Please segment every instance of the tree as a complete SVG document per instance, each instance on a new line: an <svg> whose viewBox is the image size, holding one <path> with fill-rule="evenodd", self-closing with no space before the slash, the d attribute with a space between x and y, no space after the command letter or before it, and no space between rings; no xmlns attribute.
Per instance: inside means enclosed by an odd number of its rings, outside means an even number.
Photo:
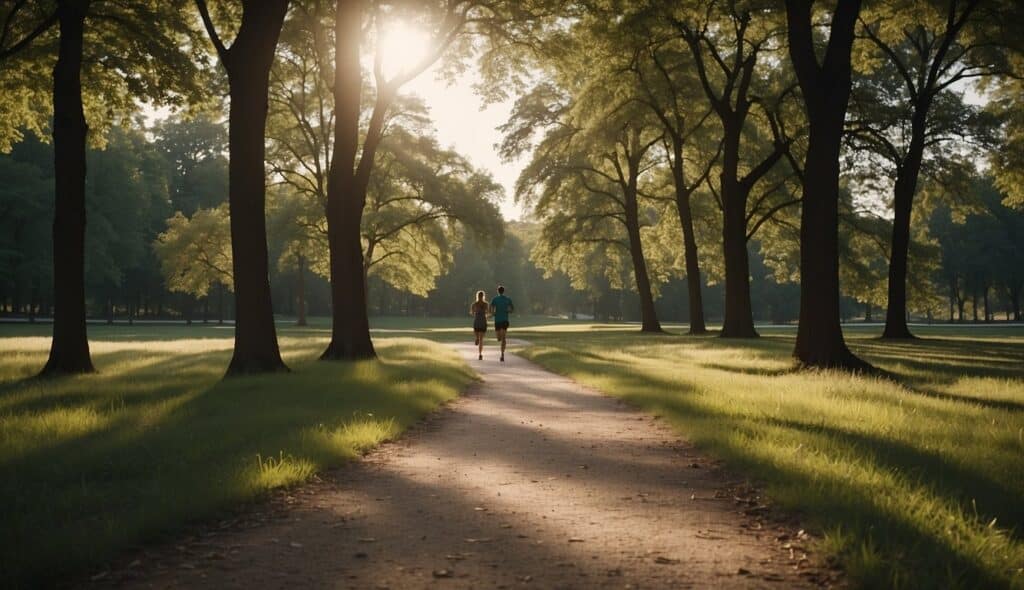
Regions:
<svg viewBox="0 0 1024 590"><path fill-rule="evenodd" d="M502 150L506 157L515 156L530 145L533 134L538 130L547 130L517 182L517 199L533 206L535 212L543 216L545 228L541 241L549 248L569 247L569 251L578 250L571 244L601 244L624 249L630 260L635 287L640 298L642 332L662 332L654 304L654 292L642 240L643 228L650 224L640 201L647 194L642 183L657 162L653 150L662 140L663 132L644 105L617 94L618 88L597 75L590 83L573 85L574 72L589 68L584 52L576 52L576 62L558 64L565 90L544 81L516 103L510 121L502 128L506 135Z"/></svg>
<svg viewBox="0 0 1024 590"><path fill-rule="evenodd" d="M453 0L449 2L405 3L378 7L372 15L366 10L367 4L354 0L338 2L335 15L334 136L326 205L331 263L332 308L333 312L331 341L321 357L326 360L353 360L376 357L369 333L365 286L362 279L364 266L362 245L360 240L361 222L367 199L367 191L390 111L402 86L424 72L449 52L465 55L473 50L469 39L477 36L490 39L491 44L513 43L524 23L548 15L548 4L560 4L551 0L485 2L477 0ZM359 133L364 96L363 75L360 58L364 32L373 32L378 40L391 21L403 19L421 23L432 32L430 43L424 54L408 66L390 73L379 48L374 57L371 78L373 83L372 104L365 132Z"/></svg>
<svg viewBox="0 0 1024 590"><path fill-rule="evenodd" d="M170 117L158 123L152 131L156 138L155 147L159 150L167 165L167 175L171 202L174 209L190 216L197 210L214 208L225 202L228 196L228 160L225 154L228 146L226 129L223 124L215 121L210 114L200 113L190 118Z"/></svg>
<svg viewBox="0 0 1024 590"><path fill-rule="evenodd" d="M227 375L288 370L281 358L276 335L270 292L266 224L265 138L269 77L279 36L290 0L243 0L238 31L230 47L222 42L205 0L195 0L207 32L228 77L230 101L228 142L230 155L229 166L229 200L236 317L234 350Z"/></svg>
<svg viewBox="0 0 1024 590"><path fill-rule="evenodd" d="M432 288L435 278L449 266L457 222L473 233L501 235L500 219L494 203L501 190L489 177L474 170L463 157L436 144L426 108L416 97L397 96L388 110L367 191L361 226L364 281L374 274L399 290L423 295ZM321 3L300 4L285 24L281 42L281 58L272 70L271 109L268 127L271 167L276 178L289 189L282 194L302 202L281 207L295 209L296 233L311 232L320 243L326 245L328 235L325 212L334 146L333 128L334 98L329 84L334 59L327 53L333 35L325 23L329 16ZM307 260L306 256L288 255L287 267L291 269ZM373 115L364 105L363 119ZM330 269L326 259L321 267ZM361 135L369 130L361 126Z"/></svg>
<svg viewBox="0 0 1024 590"><path fill-rule="evenodd" d="M189 218L177 211L167 222L167 229L159 235L152 245L159 261L168 289L198 297L205 297L213 285L220 284L230 288L233 283L232 268L233 270L229 213L226 204L213 209L199 209Z"/></svg>
<svg viewBox="0 0 1024 590"><path fill-rule="evenodd" d="M800 270L801 282L800 317L794 354L803 366L865 370L871 366L851 353L845 344L840 323L839 307L838 224L840 153L845 119L852 83L851 54L856 24L861 6L861 0L838 2L831 13L827 43L820 63L815 45L812 11L814 0L786 0L789 52L801 89L809 126L809 138L803 169L803 185L800 232Z"/></svg>
<svg viewBox="0 0 1024 590"><path fill-rule="evenodd" d="M860 29L864 40L860 65L872 76L862 76L854 87L853 102L856 115L850 126L854 147L869 150L877 157L867 159L876 175L880 161L891 166L894 218L889 259L887 312L883 338L913 338L907 324L907 275L913 205L921 174L934 174L955 163L957 155L970 157L951 143L973 141L986 150L992 124L982 109L966 104L958 83L975 78L995 76L1010 71L1005 51L993 50L992 40L983 36L987 28L981 20L995 16L980 9L982 0L933 0L878 4L864 15Z"/></svg>
<svg viewBox="0 0 1024 590"><path fill-rule="evenodd" d="M779 121L781 104L795 86L779 76L779 68L766 69L763 63L770 60L779 25L766 7L755 3L710 0L682 17L669 12L670 20L691 52L698 80L721 126L722 136L718 194L723 214L722 237L725 271L726 307L721 336L726 337L756 337L750 294L750 275L747 244L757 228L782 208L797 204L798 200L785 190L788 177L761 182L786 155L791 143ZM764 140L751 123L771 130L771 149L763 149ZM761 121L749 120L756 105L761 111ZM750 197L756 186L762 187L751 206Z"/></svg>
<svg viewBox="0 0 1024 590"><path fill-rule="evenodd" d="M1 88L18 88L7 103L16 105L0 132L0 144L4 147L21 133L9 126L24 126L39 133L45 127L46 105L52 104L55 199L53 234L55 316L50 354L41 375L92 372L85 321L85 288L84 284L86 139L101 146L104 132L118 115L134 110L138 98L166 104L180 104L200 93L203 86L200 68L203 58L190 42L192 29L180 10L181 2L137 2L126 5L100 0L60 0L53 2L16 2L2 13L3 27L0 37ZM51 89L41 74L49 58L55 53ZM83 72L89 81L87 92L83 93Z"/></svg>
<svg viewBox="0 0 1024 590"><path fill-rule="evenodd" d="M639 92L638 100L646 105L661 123L665 133L664 149L674 188L674 200L682 232L688 297L689 334L697 335L706 333L699 255L694 228L693 195L705 183L720 155L720 141L714 153L703 153L701 148L714 141L703 135L709 132L706 120L712 113L711 107L705 107L693 91L700 85L693 74L692 59L687 59L658 26L663 20L659 11L653 16L641 10L634 18L637 39L632 40L635 46L629 68L635 76Z"/></svg>

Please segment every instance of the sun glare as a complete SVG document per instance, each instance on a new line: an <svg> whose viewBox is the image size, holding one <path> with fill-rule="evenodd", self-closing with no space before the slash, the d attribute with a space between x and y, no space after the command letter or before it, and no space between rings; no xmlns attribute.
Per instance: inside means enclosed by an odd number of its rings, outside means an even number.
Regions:
<svg viewBox="0 0 1024 590"><path fill-rule="evenodd" d="M385 72L389 75L395 75L403 72L413 67L425 57L430 47L430 39L427 33L416 27L402 21L395 21L387 25L381 37L379 47Z"/></svg>

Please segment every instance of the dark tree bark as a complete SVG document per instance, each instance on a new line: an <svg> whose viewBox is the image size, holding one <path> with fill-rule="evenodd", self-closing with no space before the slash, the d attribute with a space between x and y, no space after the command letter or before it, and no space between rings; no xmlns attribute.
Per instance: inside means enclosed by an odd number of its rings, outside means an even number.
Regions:
<svg viewBox="0 0 1024 590"><path fill-rule="evenodd" d="M634 276L641 304L641 331L659 333L663 331L657 316L645 258L642 246L638 211L636 167L630 161L630 174L629 183L624 193L625 217L630 253L633 265Z"/></svg>
<svg viewBox="0 0 1024 590"><path fill-rule="evenodd" d="M218 324L223 325L225 317L224 288L224 284L218 281Z"/></svg>
<svg viewBox="0 0 1024 590"><path fill-rule="evenodd" d="M196 0L206 27L228 75L230 100L229 129L229 197L236 321L234 352L226 374L231 375L288 370L280 357L271 301L265 215L265 127L268 108L269 74L289 0L248 0L244 2L240 28L230 49L223 45L209 16L205 0Z"/></svg>
<svg viewBox="0 0 1024 590"><path fill-rule="evenodd" d="M359 123L362 88L360 57L362 3L352 0L340 0L336 15L336 64L334 88L336 118L334 144L328 187L326 213L330 254L330 272L332 311L332 332L330 344L321 356L322 360L354 360L375 358L376 354L370 337L361 235L361 222L370 172L383 121L384 111L375 107L359 164L356 168L356 157L359 147ZM378 102L386 101L388 89L379 88Z"/></svg>
<svg viewBox="0 0 1024 590"><path fill-rule="evenodd" d="M888 298L885 327L881 338L902 339L915 338L909 329L907 321L907 278L911 215L929 132L929 114L934 98L943 87L954 81L959 74L944 82L941 78L948 52L975 9L981 2L977 0L967 0L960 16L956 16L957 1L950 2L945 32L934 41L936 49L933 55L930 47L922 55L920 75L916 76L907 75L906 80L911 98L911 136L906 152L896 163L897 175L894 187L894 215L888 277ZM867 27L869 37L881 48L891 55L896 55ZM908 68L900 64L900 70L906 72Z"/></svg>
<svg viewBox="0 0 1024 590"><path fill-rule="evenodd" d="M756 101L748 95L764 40L752 40L747 37L751 20L750 12L729 4L734 27L726 27L735 36L722 41L733 44L734 56L728 65L715 54L707 58L704 46L716 42L709 40L707 29L696 29L681 21L672 21L689 47L702 88L723 127L720 185L723 219L722 232L725 269L725 301L722 337L741 338L759 337L753 322L747 243L753 232L747 230L751 219L747 211L750 194L754 186L785 155L788 145L776 137L774 150L741 177L740 170L741 138L751 107ZM707 70L709 65L719 69L723 81L717 90Z"/></svg>
<svg viewBox="0 0 1024 590"><path fill-rule="evenodd" d="M672 158L670 163L675 187L675 200L683 235L688 297L689 335L699 335L707 333L703 308L701 276L691 205L691 196L693 191L686 183L684 173L683 147L681 138L672 137Z"/></svg>
<svg viewBox="0 0 1024 590"><path fill-rule="evenodd" d="M809 367L868 370L870 365L852 354L845 343L840 323L838 245L839 157L845 117L851 89L851 53L855 28L861 5L861 0L849 0L837 4L832 15L828 45L820 65L815 50L811 13L813 0L786 0L789 51L803 95L809 124L809 140L804 169L800 237L801 302L799 324L794 354L802 365Z"/></svg>
<svg viewBox="0 0 1024 590"><path fill-rule="evenodd" d="M296 290L297 307L298 305L296 326L307 326L306 304L305 287L305 271L306 261L304 256L298 255L298 262Z"/></svg>
<svg viewBox="0 0 1024 590"><path fill-rule="evenodd" d="M724 318L721 336L732 338L755 338L759 336L754 327L750 291L749 258L747 248L747 230L746 209L749 192L737 182L734 174L723 172L721 178L723 213L723 222L722 231L725 268L725 297ZM724 160L729 161L729 151L724 153Z"/></svg>
<svg viewBox="0 0 1024 590"><path fill-rule="evenodd" d="M641 63L635 63L634 70L646 95L648 105L653 113L661 122L668 140L669 167L672 173L675 192L676 209L679 216L683 239L688 297L689 335L701 335L707 333L703 305L699 259L693 224L691 197L696 188L702 184L710 173L712 161L694 183L688 185L685 175L684 146L691 134L701 127L707 115L695 125L691 125L681 108L681 100L669 70L659 58L657 49L651 48L649 55L670 93L669 102L662 101L648 83Z"/></svg>
<svg viewBox="0 0 1024 590"><path fill-rule="evenodd" d="M925 118L918 109L913 117L912 128L912 137L906 158L897 176L894 189L894 215L888 276L888 296L885 327L881 338L889 339L906 339L915 337L910 331L906 321L907 299L906 281L907 277L911 214L925 146Z"/></svg>
<svg viewBox="0 0 1024 590"><path fill-rule="evenodd" d="M55 210L53 228L54 268L54 313L53 336L48 360L41 373L46 376L51 375L94 372L87 337L84 278L86 143L88 127L85 121L81 90L81 71L85 22L89 1L61 0L57 9L60 32L58 59L53 72L54 87L53 92L54 114L53 127L55 182Z"/></svg>

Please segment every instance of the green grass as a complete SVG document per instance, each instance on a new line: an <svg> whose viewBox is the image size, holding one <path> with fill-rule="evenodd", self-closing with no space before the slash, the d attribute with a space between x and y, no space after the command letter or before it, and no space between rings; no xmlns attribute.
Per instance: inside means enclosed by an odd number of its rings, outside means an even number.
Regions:
<svg viewBox="0 0 1024 590"><path fill-rule="evenodd" d="M572 331L552 326L514 333L534 343L523 354L537 362L663 417L694 443L765 486L772 499L824 534L821 549L839 558L854 585L867 588L963 587L968 588L1024 587L1024 330L1018 328L927 327L916 330L927 340L890 343L875 339L878 328L847 330L852 349L894 376L895 380L827 372L792 371L792 329L765 329L767 336L755 341L725 340L713 337L643 336L636 331L594 326Z"/></svg>
<svg viewBox="0 0 1024 590"><path fill-rule="evenodd" d="M99 374L51 380L30 379L46 359L48 326L2 326L0 332L0 571L6 586L41 586L97 567L128 546L172 533L191 520L209 518L275 488L300 482L316 472L350 458L395 435L440 404L455 397L475 377L455 353L440 344L413 338L378 338L380 361L349 364L315 362L327 339L322 330L281 329L281 348L293 373L221 381L232 346L231 329L208 327L91 327L92 351Z"/></svg>

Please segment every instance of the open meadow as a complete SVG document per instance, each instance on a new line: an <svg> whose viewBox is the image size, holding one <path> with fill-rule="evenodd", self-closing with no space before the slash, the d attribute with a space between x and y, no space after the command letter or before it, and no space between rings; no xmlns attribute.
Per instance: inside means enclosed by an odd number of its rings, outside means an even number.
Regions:
<svg viewBox="0 0 1024 590"><path fill-rule="evenodd" d="M89 331L98 374L48 379L32 378L46 359L49 326L5 325L0 326L0 474L0 571L11 586L33 586L98 565L132 545L171 534L192 520L215 517L220 511L235 508L273 488L298 483L321 470L351 458L398 433L430 411L456 396L474 379L473 373L448 348L431 342L400 337L377 339L381 360L356 363L320 363L315 360L328 340L322 330L281 329L281 349L292 372L221 380L231 353L231 328L168 326L155 327L95 326Z"/></svg>
<svg viewBox="0 0 1024 590"><path fill-rule="evenodd" d="M876 327L847 326L847 338L855 352L885 371L886 377L793 370L793 329L761 326L762 338L750 341L684 336L676 325L665 335L639 334L636 326L525 318L513 326L511 337L528 341L517 349L525 357L665 420L698 448L764 489L774 505L799 518L818 537L818 549L839 562L854 585L862 587L1021 587L1024 579L1024 330L1019 326L918 326L919 341L881 341ZM93 326L90 339L99 374L43 380L31 378L45 359L48 326L0 325L0 444L3 570L15 580L38 580L85 572L129 547L173 535L184 523L212 518L273 488L298 483L391 437L465 388L475 375L443 342L468 341L465 320L380 318L373 323L381 360L350 364L315 362L326 341L325 326L280 328L282 351L292 373L220 381L230 353L232 329L212 326Z"/></svg>

